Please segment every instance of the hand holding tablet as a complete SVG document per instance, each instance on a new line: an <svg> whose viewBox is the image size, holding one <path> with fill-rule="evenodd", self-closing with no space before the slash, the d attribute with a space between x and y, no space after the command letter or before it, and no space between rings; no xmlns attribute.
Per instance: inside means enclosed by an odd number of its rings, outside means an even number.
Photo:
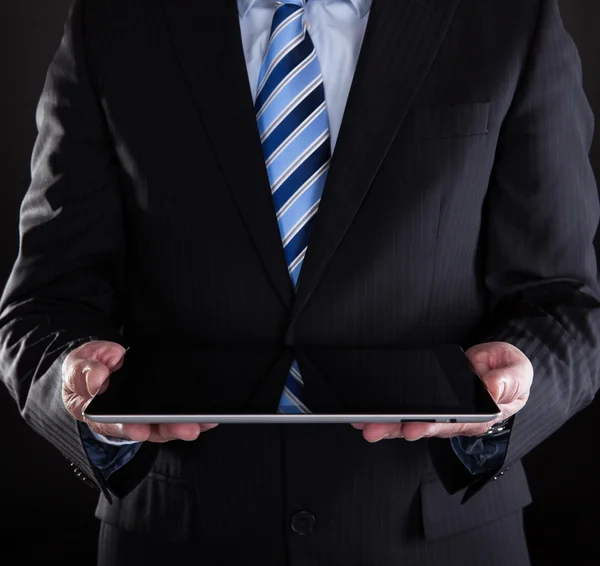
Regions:
<svg viewBox="0 0 600 566"><path fill-rule="evenodd" d="M217 424L177 423L154 424L144 423L98 423L87 420L84 413L87 406L94 396L101 395L108 389L111 375L121 368L125 360L126 351L120 344L106 341L92 341L81 346L69 353L62 365L63 388L62 395L65 406L72 416L82 422L87 422L96 433L107 437L118 438L126 440L146 441L163 443L172 440L195 440L200 433L214 428Z"/></svg>
<svg viewBox="0 0 600 566"><path fill-rule="evenodd" d="M501 415L492 421L484 424L470 423L447 424L407 423L399 425L357 423L352 426L362 431L366 441L375 442L384 439L402 438L412 441L430 437L449 438L456 436L474 436L484 434L491 425L509 418L522 409L528 400L533 378L533 368L529 359L515 346L500 341L473 346L466 353L467 358L502 411Z"/></svg>

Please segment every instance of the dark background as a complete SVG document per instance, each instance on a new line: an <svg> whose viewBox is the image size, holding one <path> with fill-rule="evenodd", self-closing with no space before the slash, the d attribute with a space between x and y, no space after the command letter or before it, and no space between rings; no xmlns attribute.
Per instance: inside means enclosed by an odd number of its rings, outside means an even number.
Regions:
<svg viewBox="0 0 600 566"><path fill-rule="evenodd" d="M0 516L4 525L0 530L0 562L7 564L18 557L21 564L37 563L37 556L44 556L45 562L58 558L63 566L94 564L97 524L93 516L96 493L78 481L61 455L26 427L6 390L0 385ZM0 217L0 288L4 286L18 249L18 219L19 205L28 186L30 156L36 133L34 120L36 104L42 89L46 70L60 39L70 0L0 0ZM572 565L577 566L600 564L600 488L596 466L597 420L600 415L600 400L575 417L529 456L525 462L535 502L526 511L526 524L534 566ZM583 64L586 91L596 115L600 113L600 0L561 0L564 21L579 48ZM590 155L598 178L600 171L600 132ZM20 539L29 540L25 546L20 544Z"/></svg>

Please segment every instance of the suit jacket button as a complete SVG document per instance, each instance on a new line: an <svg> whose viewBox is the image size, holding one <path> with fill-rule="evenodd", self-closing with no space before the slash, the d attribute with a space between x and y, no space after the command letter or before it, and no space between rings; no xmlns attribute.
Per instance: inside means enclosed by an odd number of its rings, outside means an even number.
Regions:
<svg viewBox="0 0 600 566"><path fill-rule="evenodd" d="M300 511L302 512L297 513L292 517L291 524L292 530L297 534L303 536L312 533L314 529L316 521L315 516L305 511Z"/></svg>

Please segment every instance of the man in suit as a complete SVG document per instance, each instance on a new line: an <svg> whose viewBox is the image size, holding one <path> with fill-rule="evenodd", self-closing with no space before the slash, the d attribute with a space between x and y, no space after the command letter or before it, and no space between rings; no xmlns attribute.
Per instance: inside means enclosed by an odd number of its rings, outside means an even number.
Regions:
<svg viewBox="0 0 600 566"><path fill-rule="evenodd" d="M579 56L561 21L556 0L238 0L75 0L40 101L32 183L21 208L21 249L0 303L0 373L29 424L65 454L80 478L101 492L97 515L101 521L99 564L107 564L416 565L528 565L521 509L531 501L520 459L594 398L600 384L600 308L593 240L598 222L598 197L588 158L593 120L582 89ZM459 343L502 409L501 422L489 425L406 424L206 426L194 425L95 425L82 419L82 408L122 364L126 346L135 343L193 347L205 344L296 347L304 345L430 346ZM320 397L291 358L267 396L272 411L305 412ZM247 393L242 376L231 401L240 404Z"/></svg>

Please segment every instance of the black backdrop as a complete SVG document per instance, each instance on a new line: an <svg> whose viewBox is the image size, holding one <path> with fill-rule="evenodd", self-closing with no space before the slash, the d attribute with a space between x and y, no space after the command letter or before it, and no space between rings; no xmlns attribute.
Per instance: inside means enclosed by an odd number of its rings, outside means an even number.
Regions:
<svg viewBox="0 0 600 566"><path fill-rule="evenodd" d="M14 404L4 388L0 388L0 515L3 524L0 530L0 564L34 564L40 556L46 561L57 558L63 566L94 564L97 524L92 515L97 495L75 478L65 460L22 422ZM57 46L70 0L0 0L0 288L4 285L18 249L18 207L29 182L29 165L32 146L35 139L35 107L42 88L46 69ZM574 418L528 457L525 462L535 502L526 511L526 523L534 566L600 564L600 544L595 541L600 533L600 486L597 480L595 448L597 444L596 422L600 414L600 400ZM596 114L600 115L600 2L596 0L560 0L564 19L579 48L583 63L586 91ZM592 151L592 159L598 178L600 173L600 132Z"/></svg>

